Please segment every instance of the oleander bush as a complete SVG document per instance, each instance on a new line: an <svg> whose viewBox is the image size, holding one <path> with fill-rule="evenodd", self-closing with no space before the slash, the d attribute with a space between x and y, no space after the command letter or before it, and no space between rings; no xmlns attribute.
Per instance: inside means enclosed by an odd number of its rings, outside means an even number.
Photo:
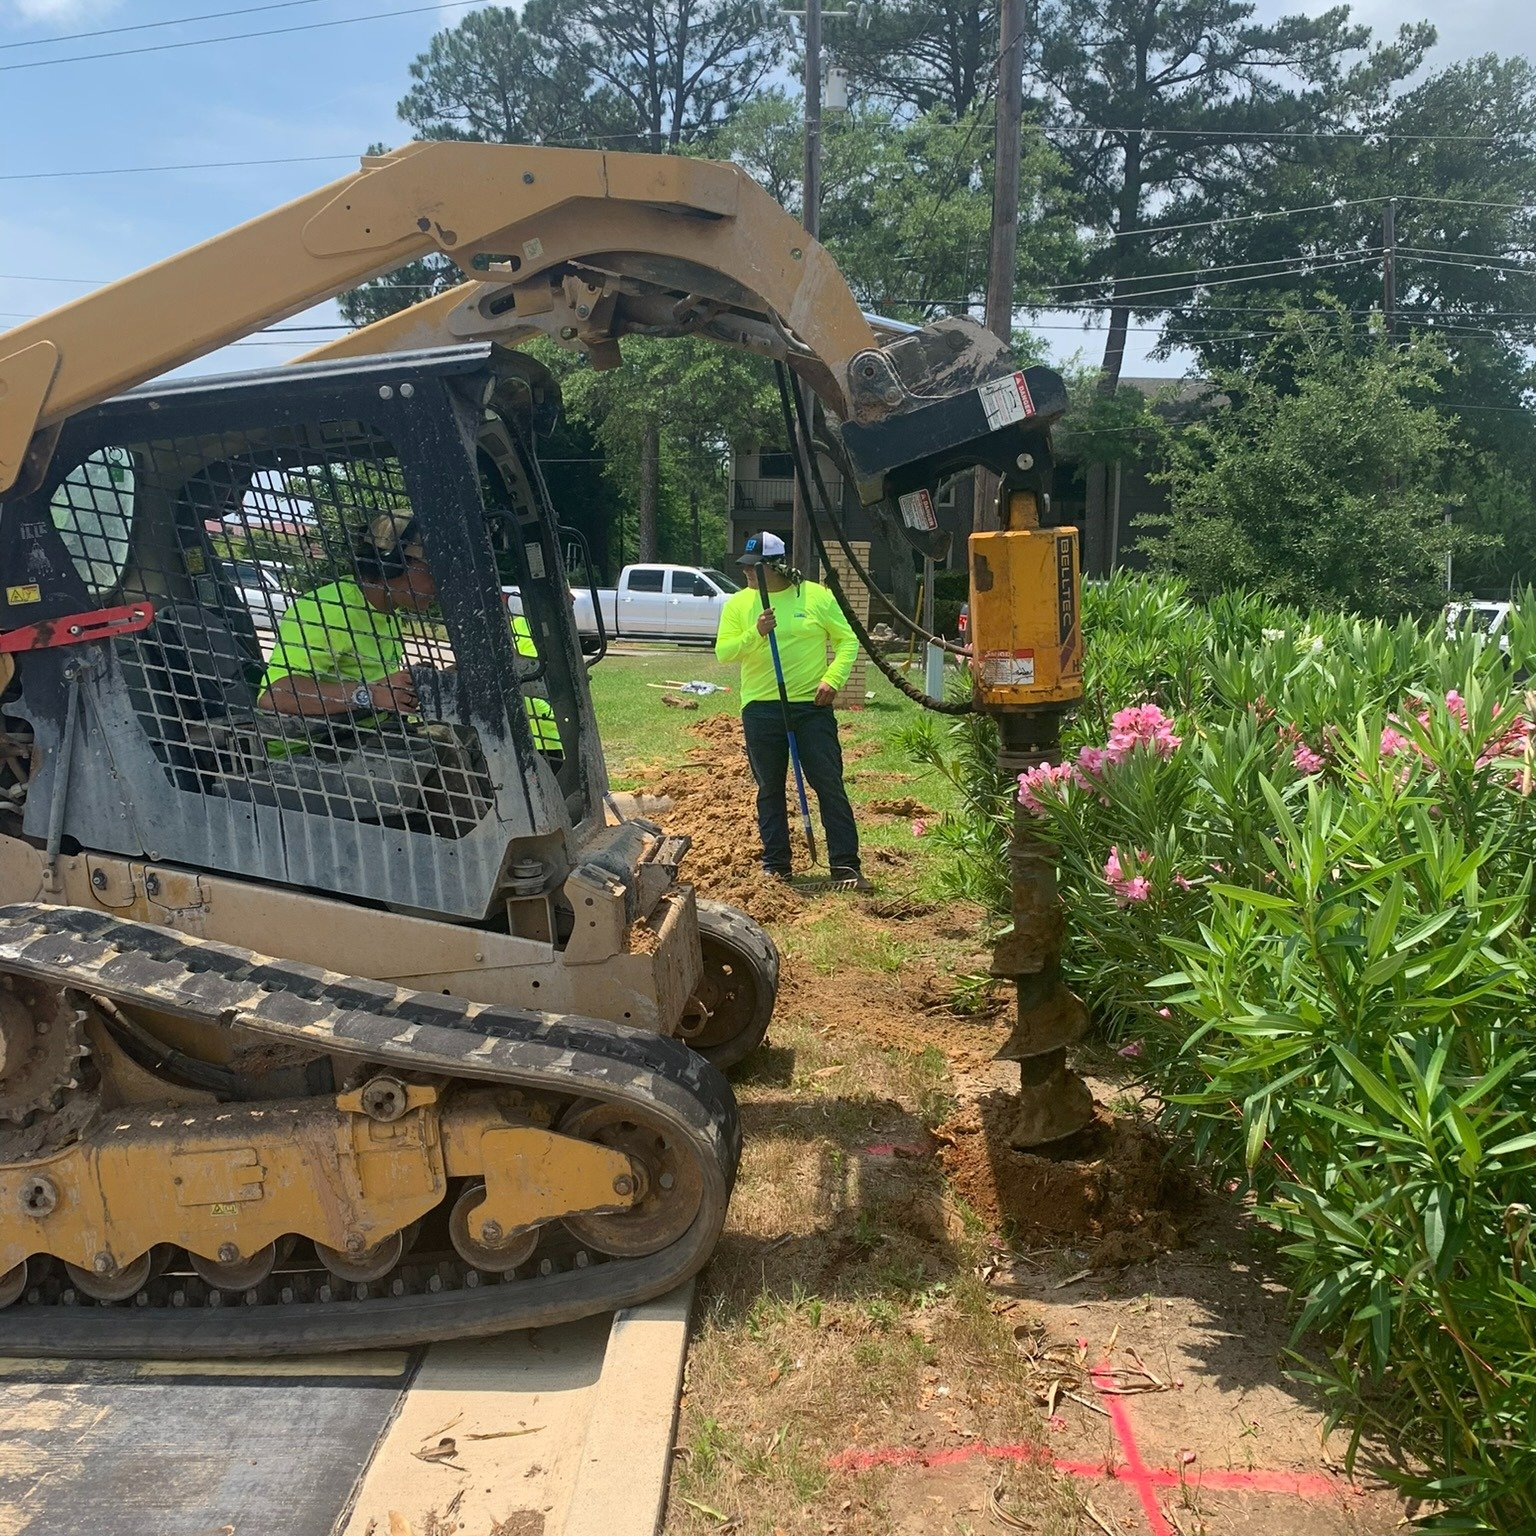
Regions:
<svg viewBox="0 0 1536 1536"><path fill-rule="evenodd" d="M1536 1257L1531 1241L1536 1193L1536 935L1533 931L1533 705L1524 677L1536 664L1536 625L1517 616L1507 651L1474 635L1447 636L1440 621L1391 623L1293 611L1241 594L1194 605L1175 581L1122 577L1085 595L1087 698L1067 733L1062 764L1033 770L1016 787L981 784L964 812L934 832L955 846L957 870L984 852L1000 858L1017 793L1045 836L1059 845L1070 980L1155 1090L1167 1126L1186 1140L1219 1185L1256 1196L1261 1214L1283 1230L1298 1300L1297 1329L1323 1341L1323 1365L1310 1365L1336 1420L1348 1423L1404 1490L1430 1502L1429 1526L1442 1531L1536 1531ZM923 728L911 746L930 763L982 765L988 745L974 724ZM987 883L971 868L958 878L979 894Z"/></svg>

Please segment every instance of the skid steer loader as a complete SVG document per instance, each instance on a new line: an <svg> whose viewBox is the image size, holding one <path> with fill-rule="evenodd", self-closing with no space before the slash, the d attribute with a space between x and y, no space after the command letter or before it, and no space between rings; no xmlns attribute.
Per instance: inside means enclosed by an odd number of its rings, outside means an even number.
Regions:
<svg viewBox="0 0 1536 1536"><path fill-rule="evenodd" d="M699 335L783 360L825 401L866 501L898 507L919 533L927 490L960 467L1043 474L1061 382L1045 370L1016 371L1002 344L966 321L873 330L828 255L736 168L676 158L436 143L365 161L359 173L0 337L0 1353L176 1356L351 1348L550 1324L632 1303L672 1287L705 1263L721 1230L740 1148L734 1100L722 1072L760 1042L773 1007L779 960L768 937L742 913L698 899L678 875L687 841L613 814L553 509L535 452L560 407L553 376L507 344L536 333L610 363L624 334ZM471 281L281 369L187 380L161 374L428 251L449 255ZM288 610L264 614L230 561L236 553L280 567ZM522 619L510 625L501 589L509 577L521 590Z"/></svg>

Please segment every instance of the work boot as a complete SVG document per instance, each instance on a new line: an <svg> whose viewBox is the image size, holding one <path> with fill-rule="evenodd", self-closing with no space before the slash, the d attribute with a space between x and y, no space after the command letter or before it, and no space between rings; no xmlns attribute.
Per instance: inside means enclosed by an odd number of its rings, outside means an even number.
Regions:
<svg viewBox="0 0 1536 1536"><path fill-rule="evenodd" d="M829 883L832 890L845 890L863 894L873 893L874 887L859 869L841 869L835 868L830 871Z"/></svg>

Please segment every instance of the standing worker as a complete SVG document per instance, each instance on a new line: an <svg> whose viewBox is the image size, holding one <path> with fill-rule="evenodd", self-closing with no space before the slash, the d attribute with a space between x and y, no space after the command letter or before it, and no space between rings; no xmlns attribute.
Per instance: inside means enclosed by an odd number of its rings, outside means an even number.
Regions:
<svg viewBox="0 0 1536 1536"><path fill-rule="evenodd" d="M741 664L742 720L747 753L757 788L757 816L765 872L787 880L793 868L785 788L793 733L805 775L818 799L831 881L838 888L868 891L872 888L861 872L857 828L845 788L834 697L849 677L859 644L830 591L789 567L783 539L766 531L748 539L738 563L755 575L761 566L767 604L753 582L730 597L722 609L715 649L720 662ZM770 643L770 633L777 639L777 660Z"/></svg>

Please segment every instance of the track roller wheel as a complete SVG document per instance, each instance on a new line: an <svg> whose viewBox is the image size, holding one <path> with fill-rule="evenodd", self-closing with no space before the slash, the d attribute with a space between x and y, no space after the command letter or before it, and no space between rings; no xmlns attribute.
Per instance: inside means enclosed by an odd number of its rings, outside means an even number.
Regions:
<svg viewBox="0 0 1536 1536"><path fill-rule="evenodd" d="M617 1258L640 1257L658 1252L685 1234L699 1211L703 1193L699 1170L664 1128L645 1123L630 1106L591 1103L575 1105L558 1126L562 1135L591 1140L629 1155L643 1181L638 1203L620 1212L603 1215L574 1215L563 1218L566 1227L579 1244Z"/></svg>
<svg viewBox="0 0 1536 1536"><path fill-rule="evenodd" d="M244 1258L240 1257L232 1244L220 1249L221 1258L212 1261L196 1254L189 1254L190 1265L202 1279L218 1291L241 1292L260 1285L269 1278L278 1260L278 1244L274 1241Z"/></svg>
<svg viewBox="0 0 1536 1536"><path fill-rule="evenodd" d="M542 1229L535 1227L495 1243L486 1242L478 1231L471 1233L470 1214L485 1199L485 1184L477 1180L463 1189L453 1205L449 1218L449 1232L454 1249L467 1264L485 1272L503 1274L510 1273L531 1258L539 1243Z"/></svg>
<svg viewBox="0 0 1536 1536"><path fill-rule="evenodd" d="M3 1275L0 1275L0 1308L9 1306L21 1298L27 1287L29 1269L27 1260L23 1260Z"/></svg>
<svg viewBox="0 0 1536 1536"><path fill-rule="evenodd" d="M340 1279L357 1284L368 1284L385 1276L399 1263L405 1251L404 1234L399 1231L371 1247L351 1253L315 1242L316 1252L325 1268Z"/></svg>
<svg viewBox="0 0 1536 1536"><path fill-rule="evenodd" d="M677 1032L678 1037L723 1072L745 1060L763 1040L774 1009L779 965L777 950L764 930L739 910L725 904L702 899L696 902L704 970L699 984L685 1008Z"/></svg>
<svg viewBox="0 0 1536 1536"><path fill-rule="evenodd" d="M145 1253L131 1263L106 1273L66 1263L64 1267L71 1282L80 1292L98 1301L109 1302L123 1301L133 1296L152 1279L154 1256L152 1251Z"/></svg>

